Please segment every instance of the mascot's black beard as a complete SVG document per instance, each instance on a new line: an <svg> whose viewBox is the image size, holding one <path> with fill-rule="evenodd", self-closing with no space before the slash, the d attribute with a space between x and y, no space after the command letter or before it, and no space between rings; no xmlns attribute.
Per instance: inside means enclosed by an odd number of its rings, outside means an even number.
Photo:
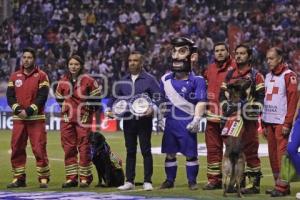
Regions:
<svg viewBox="0 0 300 200"><path fill-rule="evenodd" d="M191 63L190 59L179 60L177 59L173 59L172 62L172 66L171 71L176 72L190 72L191 70Z"/></svg>

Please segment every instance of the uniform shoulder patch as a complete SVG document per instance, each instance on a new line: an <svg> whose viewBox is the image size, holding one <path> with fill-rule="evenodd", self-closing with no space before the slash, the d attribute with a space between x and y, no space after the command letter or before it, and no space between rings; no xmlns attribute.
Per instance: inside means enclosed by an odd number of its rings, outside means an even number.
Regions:
<svg viewBox="0 0 300 200"><path fill-rule="evenodd" d="M291 76L290 79L291 84L297 84L297 80L296 76Z"/></svg>
<svg viewBox="0 0 300 200"><path fill-rule="evenodd" d="M19 79L15 81L15 86L17 87L21 87L23 83L22 80Z"/></svg>

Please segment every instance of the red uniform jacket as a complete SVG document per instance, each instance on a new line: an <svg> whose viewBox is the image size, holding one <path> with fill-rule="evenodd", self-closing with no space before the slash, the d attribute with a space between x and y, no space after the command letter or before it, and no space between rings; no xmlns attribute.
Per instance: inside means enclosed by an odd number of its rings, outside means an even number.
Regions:
<svg viewBox="0 0 300 200"><path fill-rule="evenodd" d="M221 85L225 79L228 70L232 69L236 67L236 62L235 64L234 60L229 58L222 66L217 66L217 63L213 63L209 65L205 73L204 72L204 76L207 82L207 96L208 100L207 115L207 119L210 121L219 122L221 116L219 99L220 89Z"/></svg>
<svg viewBox="0 0 300 200"><path fill-rule="evenodd" d="M80 75L76 81L72 83L69 76L64 76L59 82L56 91L55 95L57 100L62 106L62 111L61 111L64 122L71 122L90 123L93 111L93 107L99 98L100 94L100 89L96 80L91 77L87 75ZM93 104L92 106L88 105L91 103ZM97 103L100 105L100 102Z"/></svg>
<svg viewBox="0 0 300 200"><path fill-rule="evenodd" d="M298 85L297 78L295 72L291 72L291 73L286 74L284 78L285 80L286 87L287 105L287 113L285 117L284 126L284 127L291 128L293 121L294 115L297 108L298 96L298 91L297 89ZM279 75L289 68L284 64L282 64L278 66L272 71L273 74L278 75Z"/></svg>
<svg viewBox="0 0 300 200"><path fill-rule="evenodd" d="M17 116L21 111L24 108L28 117L23 120L40 120L45 119L44 108L47 98L49 90L49 82L47 74L43 71L36 67L35 67L30 74L26 75L23 71L23 66L21 69L13 73L10 78L8 84L7 93L7 97L8 103L12 109L14 114L13 119L16 120L22 120L22 119Z"/></svg>

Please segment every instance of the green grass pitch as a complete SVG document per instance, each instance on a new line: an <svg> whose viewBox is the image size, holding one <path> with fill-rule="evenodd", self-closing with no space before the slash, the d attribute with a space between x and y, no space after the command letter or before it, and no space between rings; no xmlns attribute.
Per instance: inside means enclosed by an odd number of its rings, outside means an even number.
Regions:
<svg viewBox="0 0 300 200"><path fill-rule="evenodd" d="M206 157L200 157L200 171L198 176L199 190L193 191L188 190L185 169L185 160L183 156L178 156L178 162L179 164L176 181L174 189L166 190L159 190L158 187L165 180L164 169L164 155L153 155L154 165L154 171L152 180L155 190L147 192L143 191L141 186L137 186L134 191L129 191L121 192L114 188L97 188L93 187L97 184L97 177L95 168L93 172L94 176L94 181L90 187L86 189L77 188L67 189L62 189L61 184L65 181L63 159L64 154L60 142L60 134L57 132L48 132L48 138L47 147L51 170L51 180L47 189L40 189L38 184L34 158L29 144L27 148L27 163L26 167L27 177L27 188L10 190L13 191L20 192L61 191L65 192L70 191L85 191L103 193L108 193L112 192L127 195L141 195L151 197L182 197L197 199L222 199L222 190L208 191L204 191L200 188L206 183ZM10 131L6 131L0 130L0 191L7 191L6 186L12 179L10 160ZM274 199L264 194L265 190L273 187L274 183L271 173L269 162L267 157L261 159L262 165L263 177L261 183L261 194L257 195L248 195L243 199ZM116 153L121 157L124 164L126 154L122 132L118 132L116 133L105 133L106 138L112 149ZM142 157L138 148L136 174L136 182L143 182L143 170ZM281 199L295 199L295 193L300 191L300 182L291 184L292 195ZM162 135L152 135L152 147L159 147L161 143L161 139ZM203 134L198 134L199 143L204 141ZM229 199L236 198L235 194L229 194L229 197L223 199ZM262 138L261 142L265 142Z"/></svg>

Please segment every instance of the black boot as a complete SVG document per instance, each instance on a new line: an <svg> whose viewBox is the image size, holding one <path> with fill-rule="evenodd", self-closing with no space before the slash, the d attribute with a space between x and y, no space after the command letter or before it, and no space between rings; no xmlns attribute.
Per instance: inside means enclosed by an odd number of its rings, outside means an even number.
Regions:
<svg viewBox="0 0 300 200"><path fill-rule="evenodd" d="M270 193L271 197L281 197L285 196L290 195L291 191L290 193L290 189L287 190L282 192L283 191L280 191L276 189L275 189Z"/></svg>
<svg viewBox="0 0 300 200"><path fill-rule="evenodd" d="M169 189L174 187L174 182L173 182L166 180L161 184L160 189Z"/></svg>
<svg viewBox="0 0 300 200"><path fill-rule="evenodd" d="M14 179L12 182L7 185L7 188L15 188L26 187L26 183L25 180L21 179Z"/></svg>
<svg viewBox="0 0 300 200"><path fill-rule="evenodd" d="M62 188L68 188L77 187L78 186L78 182L75 180L67 180L66 182L62 184Z"/></svg>
<svg viewBox="0 0 300 200"><path fill-rule="evenodd" d="M241 190L242 194L259 194L260 192L260 181L262 174L261 172L249 172L248 174L249 182L248 186L247 186Z"/></svg>
<svg viewBox="0 0 300 200"><path fill-rule="evenodd" d="M203 186L202 189L205 190L211 190L222 189L222 183L221 182L217 183L213 183L209 182Z"/></svg>

